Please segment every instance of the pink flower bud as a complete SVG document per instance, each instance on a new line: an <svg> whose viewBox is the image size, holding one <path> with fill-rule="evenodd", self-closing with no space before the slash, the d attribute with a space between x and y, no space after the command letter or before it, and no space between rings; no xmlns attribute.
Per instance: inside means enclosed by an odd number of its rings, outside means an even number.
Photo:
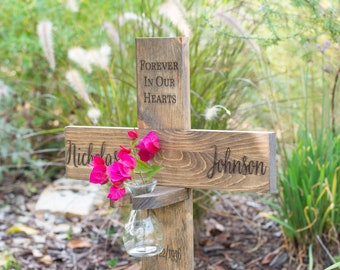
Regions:
<svg viewBox="0 0 340 270"><path fill-rule="evenodd" d="M132 140L136 140L138 138L138 134L135 128L133 131L129 131L128 134L129 138Z"/></svg>
<svg viewBox="0 0 340 270"><path fill-rule="evenodd" d="M117 157L121 159L122 159L122 155L123 156L126 154L130 154L131 152L131 148L126 148L122 146L120 146L121 150L118 152Z"/></svg>

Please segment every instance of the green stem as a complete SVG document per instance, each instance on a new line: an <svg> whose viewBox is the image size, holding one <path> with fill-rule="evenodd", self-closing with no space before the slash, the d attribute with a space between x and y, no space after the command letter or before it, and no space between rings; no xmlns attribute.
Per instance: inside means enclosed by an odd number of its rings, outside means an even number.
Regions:
<svg viewBox="0 0 340 270"><path fill-rule="evenodd" d="M106 109L111 111L110 108L111 108L110 104L110 100L109 98L107 86L104 84L103 85L104 97L104 101L106 105L105 104Z"/></svg>
<svg viewBox="0 0 340 270"><path fill-rule="evenodd" d="M120 101L117 94L118 93L118 89L116 84L115 79L112 75L111 77L109 70L107 70L109 81L110 87L111 85L112 99L115 106L116 114L118 122L118 124L119 124L123 123L120 121L122 120L120 108ZM113 71L113 66L112 69Z"/></svg>
<svg viewBox="0 0 340 270"><path fill-rule="evenodd" d="M334 80L334 84L332 89L331 98L331 108L332 126L332 132L335 137L335 111L334 113L335 107L335 92L337 85L340 73L340 66L337 72Z"/></svg>

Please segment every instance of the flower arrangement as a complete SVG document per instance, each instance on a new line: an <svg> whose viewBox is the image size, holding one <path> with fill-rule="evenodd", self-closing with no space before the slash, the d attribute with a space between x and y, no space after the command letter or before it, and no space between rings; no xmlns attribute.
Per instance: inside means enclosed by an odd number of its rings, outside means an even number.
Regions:
<svg viewBox="0 0 340 270"><path fill-rule="evenodd" d="M160 150L160 147L158 135L152 131L148 132L145 136L138 141L139 135L135 129L128 132L128 136L131 140L130 143L130 147L126 147L120 146L120 150L117 154L118 160L106 167L105 161L99 156L94 156L90 165L92 169L90 176L90 183L99 184L103 185L108 183L112 184L107 197L113 201L117 201L125 195L126 191L124 187L124 181L135 181L140 178L142 184L148 183L151 179L162 167L156 164L150 165L146 163L153 158Z"/></svg>

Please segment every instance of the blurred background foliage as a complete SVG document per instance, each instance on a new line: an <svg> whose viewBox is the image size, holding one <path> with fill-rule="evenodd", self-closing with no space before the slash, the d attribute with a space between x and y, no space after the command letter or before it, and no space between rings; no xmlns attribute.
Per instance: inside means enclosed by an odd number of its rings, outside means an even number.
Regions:
<svg viewBox="0 0 340 270"><path fill-rule="evenodd" d="M278 213L269 217L280 223L287 238L297 250L302 246L306 250L319 241L334 242L339 250L338 242L329 240L339 238L340 225L339 214L340 203L339 166L339 120L340 26L340 4L337 0L313 1L302 0L280 1L190 0L165 2L160 0L126 1L12 0L0 2L0 124L1 128L0 167L0 181L10 181L22 178L34 180L41 179L53 179L63 173L63 128L68 125L136 126L135 51L135 37L147 37L190 36L190 56L192 128L254 130L273 130L277 133L279 193L271 203ZM106 46L111 50L105 53L109 60L105 68L92 65L91 72L70 56L70 49L80 47L83 51L98 50ZM47 21L52 24L54 66L47 60L37 32L38 24ZM70 71L79 75L83 88L79 90L69 79ZM95 117L91 116L90 109L97 109ZM327 258L335 263L335 257ZM300 198L297 203L291 198Z"/></svg>

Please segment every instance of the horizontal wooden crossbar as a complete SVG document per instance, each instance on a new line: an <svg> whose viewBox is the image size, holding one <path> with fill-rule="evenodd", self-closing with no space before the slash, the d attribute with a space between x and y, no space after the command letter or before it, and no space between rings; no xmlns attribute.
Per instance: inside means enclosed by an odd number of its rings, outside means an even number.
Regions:
<svg viewBox="0 0 340 270"><path fill-rule="evenodd" d="M259 192L276 192L275 133L271 132L214 131L210 130L155 130L160 138L161 151L156 155L153 161L165 167L156 175L159 185L167 186L234 191ZM65 128L66 147L65 152L67 177L77 179L88 180L91 169L89 165L93 155L101 155L109 164L115 161L115 157L120 145L129 146L130 140L127 135L127 131L133 128L92 127L70 126ZM140 130L141 136L149 130Z"/></svg>

